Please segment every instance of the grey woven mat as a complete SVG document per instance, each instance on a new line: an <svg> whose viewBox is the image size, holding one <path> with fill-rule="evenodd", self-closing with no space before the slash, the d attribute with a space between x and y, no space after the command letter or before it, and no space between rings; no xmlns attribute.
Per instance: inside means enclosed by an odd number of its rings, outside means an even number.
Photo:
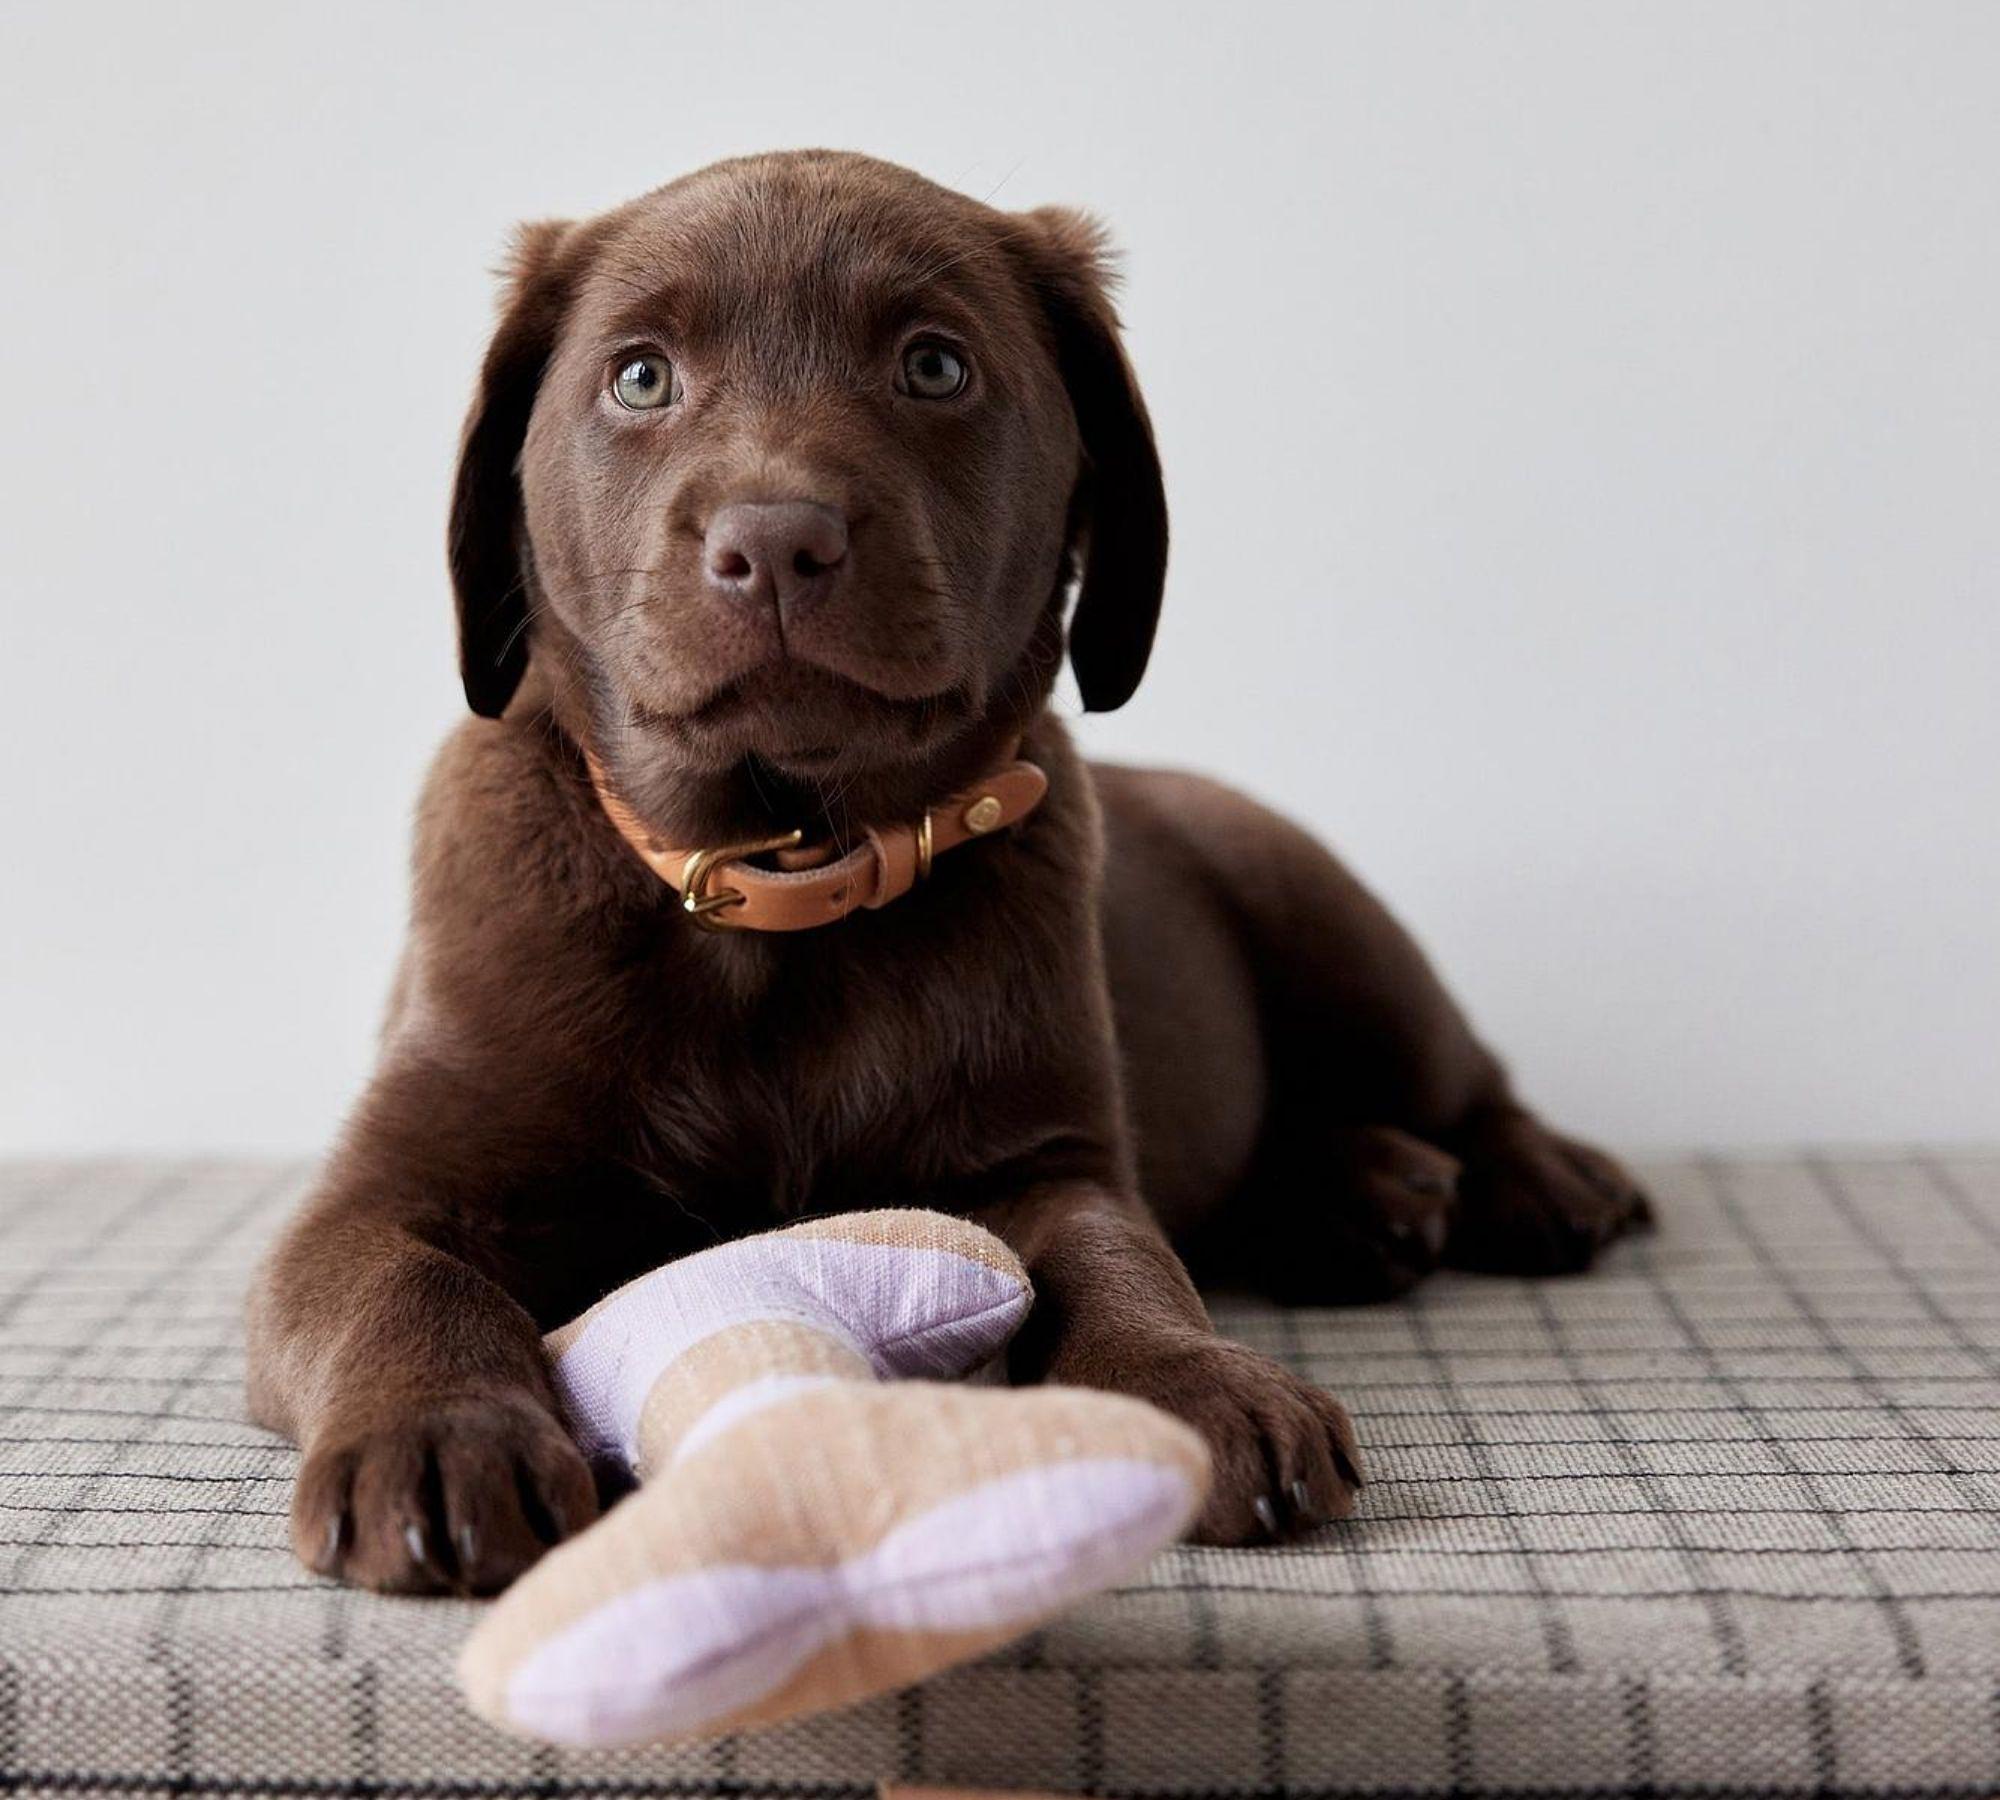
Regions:
<svg viewBox="0 0 2000 1800"><path fill-rule="evenodd" d="M1327 1313L1225 1306L1225 1327L1327 1383L1354 1406L1374 1476L1358 1520L1286 1551L1171 1551L1148 1575L991 1661L883 1702L760 1737L670 1753L564 1756L499 1739L462 1711L449 1672L470 1607L357 1596L309 1579L284 1548L291 1452L241 1421L238 1296L255 1256L307 1177L300 1168L95 1163L0 1167L0 1790L31 1793L842 1796L886 1778L1136 1795L1622 1793L1990 1794L2000 1790L2000 1157L1655 1167L1664 1229L1585 1280L1545 1284L1443 1277L1401 1306Z"/></svg>

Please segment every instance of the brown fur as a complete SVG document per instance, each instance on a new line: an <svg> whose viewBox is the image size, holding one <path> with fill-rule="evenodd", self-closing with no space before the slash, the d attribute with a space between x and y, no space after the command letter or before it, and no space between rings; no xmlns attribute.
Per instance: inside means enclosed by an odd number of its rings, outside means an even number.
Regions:
<svg viewBox="0 0 2000 1800"><path fill-rule="evenodd" d="M375 1076L309 1204L273 1253L252 1304L254 1413L304 1445L294 1542L312 1565L377 1588L492 1590L595 1511L592 1483L555 1412L540 1335L648 1266L808 1212L902 1204L944 1207L988 1221L1027 1261L1039 1304L1013 1355L1016 1378L1081 1382L1145 1396L1197 1426L1220 1476L1199 1534L1226 1543L1284 1534L1348 1510L1358 1478L1349 1423L1332 1398L1213 1333L1186 1267L1308 1303L1394 1294L1440 1260L1518 1271L1575 1269L1644 1210L1632 1181L1603 1155L1555 1137L1522 1110L1407 936L1311 838L1224 788L1190 777L1085 766L1044 704L1066 643L1088 706L1120 705L1144 672L1165 569L1166 517L1149 427L1117 339L1097 234L1072 214L1005 215L868 159L808 152L717 165L592 222L526 230L466 433L450 537L471 719L439 754L418 817L412 928ZM867 823L904 819L981 772L1017 732L1052 783L1044 807L1006 835L956 851L899 903L797 936L702 933L613 831L588 785L583 743L664 840L698 845L797 824L850 841ZM749 606L704 580L704 524L723 503L808 500L849 521L852 551L810 602ZM962 396L923 401L896 387L911 333L958 345L973 372ZM637 347L672 356L685 389L672 408L632 414L608 396L609 377Z"/></svg>

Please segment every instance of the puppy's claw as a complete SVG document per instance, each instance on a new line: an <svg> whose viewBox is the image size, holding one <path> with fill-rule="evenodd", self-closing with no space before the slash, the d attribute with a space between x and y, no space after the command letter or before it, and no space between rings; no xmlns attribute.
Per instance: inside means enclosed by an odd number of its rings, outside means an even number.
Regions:
<svg viewBox="0 0 2000 1800"><path fill-rule="evenodd" d="M429 1567L431 1559L425 1532L421 1524L413 1522L405 1526L403 1540L412 1562L420 1567Z"/></svg>
<svg viewBox="0 0 2000 1800"><path fill-rule="evenodd" d="M1270 1498L1266 1495L1258 1495L1253 1502L1253 1512L1259 1524L1268 1535L1276 1536L1279 1529L1278 1515Z"/></svg>

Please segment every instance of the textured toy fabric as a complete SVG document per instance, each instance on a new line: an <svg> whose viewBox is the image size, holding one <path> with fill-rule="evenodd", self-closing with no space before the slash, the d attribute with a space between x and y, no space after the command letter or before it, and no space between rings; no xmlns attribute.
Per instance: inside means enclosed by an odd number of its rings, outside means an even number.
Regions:
<svg viewBox="0 0 2000 1800"><path fill-rule="evenodd" d="M847 1704L988 1650L1138 1568L1186 1527L1206 1493L1207 1455L1197 1436L1151 1407L1098 1391L943 1384L993 1358L1027 1315L1031 1288L1013 1254L983 1229L943 1215L897 1210L825 1220L722 1246L636 1279L548 1339L560 1390L585 1450L626 1464L643 1485L590 1530L553 1552L497 1603L465 1647L460 1672L474 1707L498 1725L565 1744L603 1746L708 1735Z"/></svg>

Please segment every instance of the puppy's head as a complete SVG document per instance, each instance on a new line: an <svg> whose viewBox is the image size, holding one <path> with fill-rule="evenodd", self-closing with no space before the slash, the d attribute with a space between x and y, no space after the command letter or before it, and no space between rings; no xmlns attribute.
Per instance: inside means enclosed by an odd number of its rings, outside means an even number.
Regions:
<svg viewBox="0 0 2000 1800"><path fill-rule="evenodd" d="M650 761L714 773L745 765L812 781L934 761L985 727L1017 725L1045 696L1063 651L1063 607L1075 590L1068 649L1088 708L1119 706L1140 681L1154 632L1167 553L1164 496L1145 412L1118 343L1096 231L1067 212L1003 214L883 163L848 155L800 152L715 165L591 222L527 227L464 438L449 538L467 699L477 713L499 715L534 655L550 672L606 760L635 775Z"/></svg>

